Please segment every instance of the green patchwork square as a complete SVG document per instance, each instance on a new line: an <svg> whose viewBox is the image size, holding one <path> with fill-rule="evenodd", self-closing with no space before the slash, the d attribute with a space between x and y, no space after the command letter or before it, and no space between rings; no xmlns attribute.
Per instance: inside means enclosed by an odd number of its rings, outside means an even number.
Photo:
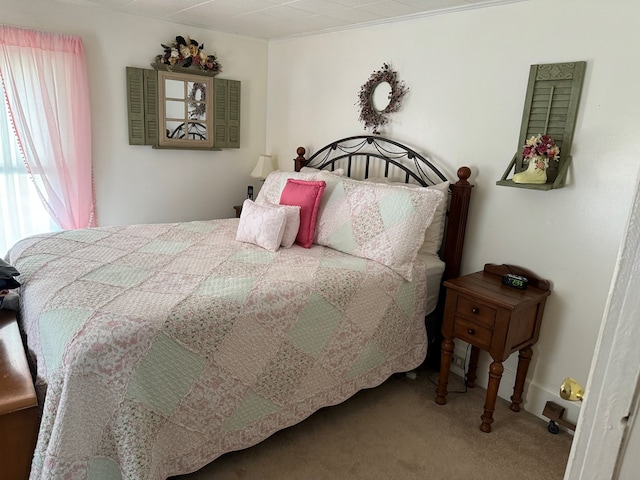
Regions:
<svg viewBox="0 0 640 480"><path fill-rule="evenodd" d="M146 245L139 249L140 252L149 253L163 254L168 255L174 255L179 253L183 251L189 247L189 244L185 242L162 240L156 239L151 241Z"/></svg>
<svg viewBox="0 0 640 480"><path fill-rule="evenodd" d="M323 267L335 268L344 269L363 272L366 270L366 262L364 259L355 257L327 257L321 259L320 264Z"/></svg>
<svg viewBox="0 0 640 480"><path fill-rule="evenodd" d="M165 334L160 334L155 340L144 358L140 361L130 382L126 394L127 398L136 400L168 416L173 412L182 398L186 395L205 367L206 360L173 340Z"/></svg>
<svg viewBox="0 0 640 480"><path fill-rule="evenodd" d="M49 254L35 254L19 258L14 266L20 271L21 275L26 276L36 271L44 265L50 261L61 257L57 255Z"/></svg>
<svg viewBox="0 0 640 480"><path fill-rule="evenodd" d="M324 348L340 323L342 317L342 313L329 303L320 295L313 293L303 311L301 312L297 321L287 333L287 336L292 343L300 349L313 356L317 356Z"/></svg>
<svg viewBox="0 0 640 480"><path fill-rule="evenodd" d="M214 232L218 228L216 224L211 222L195 221L190 222L178 224L176 228L182 230L200 233Z"/></svg>
<svg viewBox="0 0 640 480"><path fill-rule="evenodd" d="M272 262L277 256L277 253L264 250L245 249L247 250L241 250L231 256L229 260L242 263L267 264Z"/></svg>
<svg viewBox="0 0 640 480"><path fill-rule="evenodd" d="M384 354L372 343L369 344L356 360L347 376L350 379L357 377L381 365L385 360Z"/></svg>
<svg viewBox="0 0 640 480"><path fill-rule="evenodd" d="M415 209L409 192L400 191L383 196L378 202L380 214L384 224L387 229L408 219L414 213Z"/></svg>
<svg viewBox="0 0 640 480"><path fill-rule="evenodd" d="M239 430L261 418L277 411L279 407L270 400L258 395L250 391L237 408L231 417L228 418L224 426L225 431Z"/></svg>
<svg viewBox="0 0 640 480"><path fill-rule="evenodd" d="M57 238L62 238L87 243L92 243L100 240L111 235L111 233L99 230L89 229L78 229L74 230L68 230L58 234Z"/></svg>
<svg viewBox="0 0 640 480"><path fill-rule="evenodd" d="M105 265L85 275L82 279L89 280L110 285L125 287L130 287L139 284L153 273L141 268L122 265Z"/></svg>
<svg viewBox="0 0 640 480"><path fill-rule="evenodd" d="M238 302L243 304L247 296L255 284L256 280L251 278L221 277L209 277L201 283L196 292L198 295L208 295L218 297L224 297Z"/></svg>
<svg viewBox="0 0 640 480"><path fill-rule="evenodd" d="M403 282L401 286L395 296L396 303L405 314L412 317L415 300L415 284L411 282Z"/></svg>
<svg viewBox="0 0 640 480"><path fill-rule="evenodd" d="M118 463L111 459L106 457L93 457L88 464L87 480L121 480L122 478Z"/></svg>
<svg viewBox="0 0 640 480"><path fill-rule="evenodd" d="M353 226L351 222L347 222L331 233L328 239L332 248L347 253L354 252L359 247L353 230Z"/></svg>
<svg viewBox="0 0 640 480"><path fill-rule="evenodd" d="M47 371L50 372L58 368L62 360L67 345L71 340L76 332L82 327L91 314L91 310L79 309L59 309L43 312L39 319L39 331L42 350Z"/></svg>

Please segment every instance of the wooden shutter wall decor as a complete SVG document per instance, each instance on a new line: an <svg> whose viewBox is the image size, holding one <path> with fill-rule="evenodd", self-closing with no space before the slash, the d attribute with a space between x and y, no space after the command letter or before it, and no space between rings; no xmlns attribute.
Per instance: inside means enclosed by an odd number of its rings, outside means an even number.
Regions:
<svg viewBox="0 0 640 480"><path fill-rule="evenodd" d="M145 69L134 67L126 67L129 145L150 145L157 149L159 143L158 80L158 70ZM214 121L213 128L211 133L214 137L213 149L228 148L240 148L240 109L241 81L214 78L214 105ZM196 147L181 147L196 149Z"/></svg>
<svg viewBox="0 0 640 480"><path fill-rule="evenodd" d="M563 63L531 65L517 150L502 178L497 185L546 190L563 187L571 160L571 149L578 109L586 67L585 61ZM547 184L517 184L507 178L515 166L515 174L527 168L522 159L522 148L527 139L538 134L549 134L560 148L560 159L556 166L552 160L547 171Z"/></svg>

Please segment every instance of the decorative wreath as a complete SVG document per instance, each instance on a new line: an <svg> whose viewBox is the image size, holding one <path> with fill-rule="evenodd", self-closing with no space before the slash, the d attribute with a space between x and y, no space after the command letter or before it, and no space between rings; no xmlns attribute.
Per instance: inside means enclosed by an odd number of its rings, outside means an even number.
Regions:
<svg viewBox="0 0 640 480"><path fill-rule="evenodd" d="M366 83L362 85L358 96L359 100L358 102L360 110L359 120L364 122L364 129L372 128L372 134L379 134L380 128L389 122L388 115L399 110L401 105L401 100L408 90L403 81L397 80L397 72L393 71L388 63L384 63L382 68L372 74ZM372 98L374 92L377 86L386 82L390 84L391 90L388 97L389 101L388 105L382 110L378 111L374 108Z"/></svg>
<svg viewBox="0 0 640 480"><path fill-rule="evenodd" d="M190 114L191 118L197 119L203 117L206 113L206 93L205 84L198 82L194 82L192 87L188 94L188 98L195 101L189 103L190 110Z"/></svg>

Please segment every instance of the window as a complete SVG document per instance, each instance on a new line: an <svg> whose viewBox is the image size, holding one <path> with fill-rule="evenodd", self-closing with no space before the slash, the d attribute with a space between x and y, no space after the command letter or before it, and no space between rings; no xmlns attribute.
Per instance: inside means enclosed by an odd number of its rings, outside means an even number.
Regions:
<svg viewBox="0 0 640 480"><path fill-rule="evenodd" d="M30 235L51 231L58 231L59 227L52 221L51 217L44 207L30 178L9 121L4 101L0 107L0 243L0 256L4 257L8 249L20 239Z"/></svg>

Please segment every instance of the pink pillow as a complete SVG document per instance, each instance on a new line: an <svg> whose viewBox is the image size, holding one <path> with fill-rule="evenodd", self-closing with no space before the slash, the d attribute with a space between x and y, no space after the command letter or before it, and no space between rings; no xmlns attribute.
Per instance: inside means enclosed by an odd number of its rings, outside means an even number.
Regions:
<svg viewBox="0 0 640 480"><path fill-rule="evenodd" d="M300 206L300 225L296 239L296 243L305 248L310 248L313 242L318 209L322 195L326 186L326 181L308 181L289 178L281 194L280 201L280 205L285 205Z"/></svg>

